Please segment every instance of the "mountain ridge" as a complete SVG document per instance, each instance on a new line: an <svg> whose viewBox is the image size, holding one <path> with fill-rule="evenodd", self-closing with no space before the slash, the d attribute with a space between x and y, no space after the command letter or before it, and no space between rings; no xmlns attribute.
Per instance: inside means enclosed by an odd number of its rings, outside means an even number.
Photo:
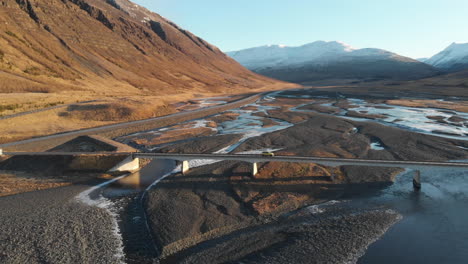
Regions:
<svg viewBox="0 0 468 264"><path fill-rule="evenodd" d="M256 72L271 77L287 81L300 82L311 80L337 77L344 78L381 78L414 79L426 77L434 75L437 71L433 68L416 60L393 53L385 50L372 48L357 49L338 41L317 41L297 47L280 46L276 45L264 46L226 53L243 65Z"/></svg>
<svg viewBox="0 0 468 264"><path fill-rule="evenodd" d="M424 61L424 62L433 66L440 69L451 72L457 71L464 70L468 69L468 43L456 43L454 42L446 48L440 52Z"/></svg>
<svg viewBox="0 0 468 264"><path fill-rule="evenodd" d="M126 0L0 0L0 72L5 77L0 87L0 92L44 92L70 90L92 90L97 93L112 94L154 94L174 92L219 92L237 88L252 89L279 82L256 74L249 71L227 56L216 47L159 15Z"/></svg>

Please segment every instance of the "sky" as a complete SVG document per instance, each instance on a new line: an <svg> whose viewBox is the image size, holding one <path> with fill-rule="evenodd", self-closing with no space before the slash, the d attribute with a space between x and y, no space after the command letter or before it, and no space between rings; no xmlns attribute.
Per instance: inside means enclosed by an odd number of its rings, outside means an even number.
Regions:
<svg viewBox="0 0 468 264"><path fill-rule="evenodd" d="M433 56L454 42L461 43L468 43L468 0L463 0L132 0L135 2L161 15L225 51L232 51L272 44L282 44L290 46L298 46L319 40L344 42L355 48L380 48L413 58L421 58Z"/></svg>

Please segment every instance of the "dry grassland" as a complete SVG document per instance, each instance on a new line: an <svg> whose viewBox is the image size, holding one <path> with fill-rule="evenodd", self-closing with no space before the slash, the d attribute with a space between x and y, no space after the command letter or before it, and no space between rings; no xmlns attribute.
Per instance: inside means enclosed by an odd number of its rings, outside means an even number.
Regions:
<svg viewBox="0 0 468 264"><path fill-rule="evenodd" d="M13 114L53 106L51 105L71 104L66 106L38 112L12 118L0 120L0 144L35 137L94 127L122 122L146 119L154 117L167 115L177 111L172 104L198 98L231 95L238 93L255 92L298 87L295 85L277 84L263 87L255 90L243 89L238 89L223 93L203 93L198 91L169 95L130 95L133 91L121 95L97 94L89 92L78 92L66 91L59 93L12 93L0 94L0 106L19 105L17 109L4 111L4 113ZM93 101L88 103L78 103L76 102Z"/></svg>

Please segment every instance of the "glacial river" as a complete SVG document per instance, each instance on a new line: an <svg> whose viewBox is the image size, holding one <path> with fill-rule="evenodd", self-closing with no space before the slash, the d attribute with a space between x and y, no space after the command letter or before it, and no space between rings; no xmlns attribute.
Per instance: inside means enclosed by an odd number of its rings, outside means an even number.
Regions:
<svg viewBox="0 0 468 264"><path fill-rule="evenodd" d="M423 171L422 178L423 185L421 191L414 191L412 184L412 171L407 171L398 176L394 184L384 189L366 194L352 195L342 198L334 207L380 209L392 209L403 215L403 219L395 225L379 240L371 245L358 262L362 264L373 263L466 263L468 256L468 171L436 171ZM448 122L444 124L426 117L437 115L447 117L455 115L468 119L468 114L438 109L428 109L388 106L377 108L362 100L354 100L353 103L357 106L353 111L386 115L382 120L367 120L417 132L461 139L466 139L468 130L465 124L459 125ZM261 118L253 115L256 111L269 111L272 107L262 106L262 102L274 100L278 93L273 93L257 104L251 105L258 107L258 110L245 110L239 109L231 111L240 115L237 120L221 123L217 129L219 134L244 134L241 142L220 150L219 153L227 153L231 151L242 142L252 137L286 128L292 125L286 122L277 122L276 126L266 128L262 126ZM146 179L143 185L138 185L139 189L145 188L154 180L156 175L166 173L175 166L165 162L164 171L155 172L159 170L157 164L153 163L136 178L139 184L141 179ZM436 130L458 135L449 135L432 132ZM193 126L201 126L204 122L196 122ZM379 149L378 143L374 143L373 148ZM201 167L204 163L190 165ZM338 114L345 118L345 111ZM169 128L164 128L157 132L163 132ZM360 117L358 121L367 121Z"/></svg>
<svg viewBox="0 0 468 264"><path fill-rule="evenodd" d="M434 171L423 174L423 185L421 191L414 191L412 185L412 173L405 173L399 176L394 184L380 192L364 196L346 197L352 202L348 202L349 206L366 207L382 207L394 209L403 215L403 219L395 225L379 240L370 246L366 253L358 263L432 263L436 264L445 263L466 263L468 256L468 172L441 172Z"/></svg>
<svg viewBox="0 0 468 264"><path fill-rule="evenodd" d="M424 263L428 264L453 263L467 263L468 255L468 171L431 170L422 172L422 187L421 191L414 191L412 183L413 172L407 171L399 175L394 184L382 190L366 194L350 195L333 206L339 207L392 209L403 215L403 219L388 230L386 234L379 240L371 245L357 263L364 264ZM346 117L346 111L342 110L335 116L361 121L371 121L416 132L464 140L468 140L468 129L466 123L460 125L449 122L441 123L427 117L440 116L446 120L455 114L468 120L468 114L449 110L430 108L417 108L388 105L373 105L363 100L352 99L350 100L356 107L351 110L372 114L384 115L382 119L373 120L362 118ZM441 131L449 134L440 134Z"/></svg>

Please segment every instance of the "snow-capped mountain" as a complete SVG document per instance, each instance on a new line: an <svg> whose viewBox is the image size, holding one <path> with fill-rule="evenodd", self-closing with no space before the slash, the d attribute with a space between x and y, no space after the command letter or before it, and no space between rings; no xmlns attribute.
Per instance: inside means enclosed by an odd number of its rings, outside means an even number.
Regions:
<svg viewBox="0 0 468 264"><path fill-rule="evenodd" d="M453 43L441 52L437 54L425 61L425 63L429 64L437 68L449 71L456 71L466 69L468 69L468 43L459 44L457 43Z"/></svg>
<svg viewBox="0 0 468 264"><path fill-rule="evenodd" d="M329 60L333 58L337 58L337 55L352 54L356 50L348 45L338 42L332 42L318 41L298 47L290 47L283 45L270 45L232 52L228 52L227 54L245 66L250 69L259 69L267 67L289 66L298 64L302 64L310 62L314 62L319 63L325 60Z"/></svg>
<svg viewBox="0 0 468 264"><path fill-rule="evenodd" d="M408 79L426 77L433 75L436 71L433 67L415 60L385 50L372 48L360 49L356 49L344 43L335 41L318 41L298 47L290 47L282 45L270 45L247 49L239 51L229 52L227 54L249 69L271 77L289 81L300 82L305 82L318 79L333 78L385 78Z"/></svg>

